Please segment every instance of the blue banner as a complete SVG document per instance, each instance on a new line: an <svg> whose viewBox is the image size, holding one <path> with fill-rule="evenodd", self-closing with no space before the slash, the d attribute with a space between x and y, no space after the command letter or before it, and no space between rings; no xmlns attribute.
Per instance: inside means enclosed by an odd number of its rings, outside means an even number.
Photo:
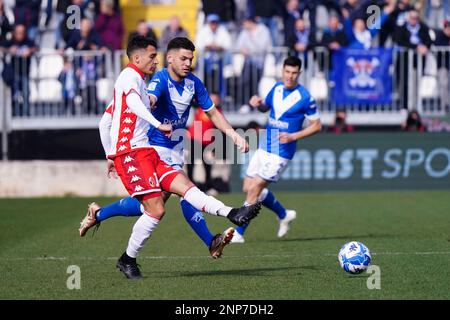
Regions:
<svg viewBox="0 0 450 320"><path fill-rule="evenodd" d="M392 49L378 48L376 49L363 50L355 49L344 49L333 52L333 70L330 76L334 86L332 96L333 102L340 104L389 104L392 100L392 76L390 72L392 64Z"/></svg>

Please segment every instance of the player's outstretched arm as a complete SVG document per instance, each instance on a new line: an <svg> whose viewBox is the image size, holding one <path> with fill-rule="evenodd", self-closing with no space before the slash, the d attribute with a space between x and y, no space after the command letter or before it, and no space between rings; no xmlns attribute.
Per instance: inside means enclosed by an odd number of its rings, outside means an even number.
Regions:
<svg viewBox="0 0 450 320"><path fill-rule="evenodd" d="M248 152L249 148L247 141L236 132L232 127L228 121L223 115L223 114L214 107L209 111L207 113L211 120L217 128L231 138L236 146L238 147L241 152Z"/></svg>
<svg viewBox="0 0 450 320"><path fill-rule="evenodd" d="M320 119L316 119L314 120L310 120L309 124L306 128L296 132L292 133L283 132L279 134L280 143L282 144L287 143L308 137L313 135L316 133L321 131L322 127L322 125Z"/></svg>

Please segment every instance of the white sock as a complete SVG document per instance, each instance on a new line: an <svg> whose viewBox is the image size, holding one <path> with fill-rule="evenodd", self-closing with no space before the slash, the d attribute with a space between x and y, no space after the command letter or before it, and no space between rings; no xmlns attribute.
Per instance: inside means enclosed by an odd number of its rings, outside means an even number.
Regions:
<svg viewBox="0 0 450 320"><path fill-rule="evenodd" d="M258 197L258 202L261 202L265 200L268 194L269 190L267 188L263 188Z"/></svg>
<svg viewBox="0 0 450 320"><path fill-rule="evenodd" d="M129 240L128 245L126 252L129 257L136 258L139 252L142 248L151 235L152 231L156 228L160 220L155 218L151 217L145 212L136 222L133 227L132 233Z"/></svg>
<svg viewBox="0 0 450 320"><path fill-rule="evenodd" d="M231 207L225 206L225 204L211 196L207 195L194 186L187 191L184 196L184 199L197 209L213 215L217 215L226 217L232 209Z"/></svg>

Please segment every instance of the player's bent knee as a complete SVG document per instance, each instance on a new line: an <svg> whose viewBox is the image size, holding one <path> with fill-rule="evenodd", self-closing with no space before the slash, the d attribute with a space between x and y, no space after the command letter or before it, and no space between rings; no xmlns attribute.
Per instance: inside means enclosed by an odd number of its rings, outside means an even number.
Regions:
<svg viewBox="0 0 450 320"><path fill-rule="evenodd" d="M178 174L172 182L170 186L170 192L174 193L180 196L184 196L184 195L187 191L189 189L194 186L196 186L183 174Z"/></svg>
<svg viewBox="0 0 450 320"><path fill-rule="evenodd" d="M164 203L162 197L156 197L158 198L153 198L145 200L142 203L146 212L146 214L157 219L161 219L164 216L165 212Z"/></svg>

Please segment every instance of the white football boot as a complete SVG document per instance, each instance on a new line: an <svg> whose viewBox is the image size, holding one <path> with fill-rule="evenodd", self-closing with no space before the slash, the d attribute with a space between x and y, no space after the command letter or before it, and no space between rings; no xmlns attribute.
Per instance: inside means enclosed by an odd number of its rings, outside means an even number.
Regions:
<svg viewBox="0 0 450 320"><path fill-rule="evenodd" d="M230 242L231 243L245 243L245 239L244 238L239 232L235 231L233 235L233 237Z"/></svg>
<svg viewBox="0 0 450 320"><path fill-rule="evenodd" d="M291 222L295 219L297 214L295 210L286 210L286 214L285 218L279 220L279 229L277 235L280 238L284 236L285 236L288 231L290 226L289 226Z"/></svg>

